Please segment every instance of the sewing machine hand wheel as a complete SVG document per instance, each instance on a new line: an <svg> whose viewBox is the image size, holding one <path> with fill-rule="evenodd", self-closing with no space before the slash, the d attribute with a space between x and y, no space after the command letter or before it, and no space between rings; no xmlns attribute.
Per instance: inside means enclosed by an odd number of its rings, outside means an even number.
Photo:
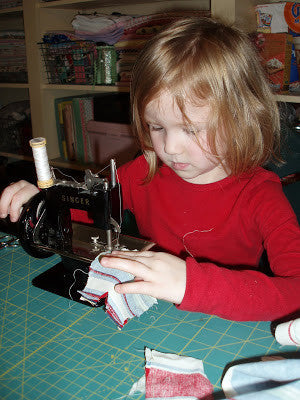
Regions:
<svg viewBox="0 0 300 400"><path fill-rule="evenodd" d="M26 252L31 256L38 258L45 258L49 257L54 254L46 250L37 248L34 244L34 237L35 229L40 219L45 211L45 192L41 191L30 199L24 206L20 217L18 223L18 234L21 245Z"/></svg>

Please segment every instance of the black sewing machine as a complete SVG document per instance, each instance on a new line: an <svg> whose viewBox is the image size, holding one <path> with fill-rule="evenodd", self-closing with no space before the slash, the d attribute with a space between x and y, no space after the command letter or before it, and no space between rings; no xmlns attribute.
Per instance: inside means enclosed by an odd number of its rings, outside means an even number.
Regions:
<svg viewBox="0 0 300 400"><path fill-rule="evenodd" d="M54 184L50 187L42 190L25 205L19 220L19 235L20 243L27 253L34 257L43 258L57 254L61 255L61 262L40 275L33 280L34 285L65 297L70 298L70 288L72 284L72 298L79 302L78 289L83 289L85 284L90 263L102 252L109 252L116 249L142 250L151 247L152 243L138 238L122 234L122 221L121 188L116 179L115 162L111 160L111 168L110 179L93 174L90 170L86 170L84 181L80 183L72 180L64 180L53 178ZM72 222L71 215L71 209L85 210L94 222L90 225Z"/></svg>

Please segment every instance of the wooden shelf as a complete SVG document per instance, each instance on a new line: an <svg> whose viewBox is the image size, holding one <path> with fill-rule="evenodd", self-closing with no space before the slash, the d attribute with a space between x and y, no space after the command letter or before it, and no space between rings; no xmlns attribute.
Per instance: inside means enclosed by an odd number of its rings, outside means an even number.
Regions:
<svg viewBox="0 0 300 400"><path fill-rule="evenodd" d="M101 7L101 8L114 6L135 5L140 4L163 3L171 3L176 5L176 3L182 7L183 4L189 2L189 0L183 0L185 1L179 0L172 1L158 0L138 0L134 1L130 0L105 0L101 1L101 3L97 0L58 0L51 2L42 2L38 3L38 8L67 9L86 9L97 8ZM209 1L203 0L199 0L199 5L207 3L209 7Z"/></svg>
<svg viewBox="0 0 300 400"><path fill-rule="evenodd" d="M0 18L1 16L1 15L12 14L21 14L23 11L23 7L21 6L17 7L15 7L0 9Z"/></svg>
<svg viewBox="0 0 300 400"><path fill-rule="evenodd" d="M120 86L114 85L116 86L94 85L96 86L90 85L70 85L48 84L42 84L41 87L42 89L52 91L50 90L73 91L80 91L92 93L94 92L98 93L117 92L129 92L130 89L129 86ZM273 93L277 101L297 103L300 103L300 92L293 92ZM24 88L28 87L28 84L1 84L0 82L0 87L17 87Z"/></svg>
<svg viewBox="0 0 300 400"><path fill-rule="evenodd" d="M27 83L4 83L0 82L0 88L4 88L21 89L27 89L29 88L29 84Z"/></svg>
<svg viewBox="0 0 300 400"><path fill-rule="evenodd" d="M42 89L51 91L52 90L73 91L94 92L129 92L129 86L116 86L94 85L96 86L90 85L68 85L48 84L42 84L41 87Z"/></svg>
<svg viewBox="0 0 300 400"><path fill-rule="evenodd" d="M75 161L69 161L65 160L62 158L58 157L58 158L51 159L49 160L49 164L53 167L69 169L80 171L85 171L83 170L89 169L94 173L101 171L105 166L101 165L91 164L85 164L79 163Z"/></svg>
<svg viewBox="0 0 300 400"><path fill-rule="evenodd" d="M29 161L33 161L33 157L31 156L24 155L7 152L4 152L0 151L0 156L22 160Z"/></svg>
<svg viewBox="0 0 300 400"><path fill-rule="evenodd" d="M37 5L37 7L42 8L79 8L77 7L84 8L88 8L98 5L99 7L99 1L93 0L86 0L88 1L80 0L57 0L55 1L46 2L40 1Z"/></svg>
<svg viewBox="0 0 300 400"><path fill-rule="evenodd" d="M296 103L300 103L300 92L289 92L287 93L281 93L275 94L275 97L277 101L284 102Z"/></svg>

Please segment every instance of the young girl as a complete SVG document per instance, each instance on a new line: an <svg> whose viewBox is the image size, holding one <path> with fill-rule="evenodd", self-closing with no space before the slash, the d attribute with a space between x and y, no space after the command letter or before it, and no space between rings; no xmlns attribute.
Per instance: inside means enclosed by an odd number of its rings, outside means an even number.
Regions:
<svg viewBox="0 0 300 400"><path fill-rule="evenodd" d="M162 251L128 252L116 252L101 259L102 265L130 272L136 277L134 281L117 285L114 289L120 293L143 293L175 303L179 309L207 313L234 320L273 320L300 311L300 233L296 217L282 191L279 177L261 167L275 155L279 144L279 117L277 107L256 54L246 34L211 19L187 18L173 23L149 42L141 54L133 72L131 93L133 127L139 138L144 155L118 169L118 175L122 188L124 209L129 209L135 216L141 235L157 243ZM0 214L5 217L9 209L12 221L18 218L20 206L38 190L22 180L4 190L0 203ZM260 269L259 262L265 248L272 272L267 275Z"/></svg>

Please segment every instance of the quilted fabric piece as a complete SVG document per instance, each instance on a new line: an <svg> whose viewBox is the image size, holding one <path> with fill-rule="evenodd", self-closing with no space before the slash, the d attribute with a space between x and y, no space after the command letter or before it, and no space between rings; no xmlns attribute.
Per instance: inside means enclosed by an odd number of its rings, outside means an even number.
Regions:
<svg viewBox="0 0 300 400"><path fill-rule="evenodd" d="M97 306L102 299L105 298L105 306L107 314L112 318L119 328L122 328L132 317L139 317L152 306L158 303L156 299L150 296L137 294L120 294L115 292L114 286L119 283L130 281L134 279L134 275L112 268L104 268L99 261L100 256L97 256L90 266L88 279L85 288L81 291L79 291L82 300L90 302L92 305Z"/></svg>

